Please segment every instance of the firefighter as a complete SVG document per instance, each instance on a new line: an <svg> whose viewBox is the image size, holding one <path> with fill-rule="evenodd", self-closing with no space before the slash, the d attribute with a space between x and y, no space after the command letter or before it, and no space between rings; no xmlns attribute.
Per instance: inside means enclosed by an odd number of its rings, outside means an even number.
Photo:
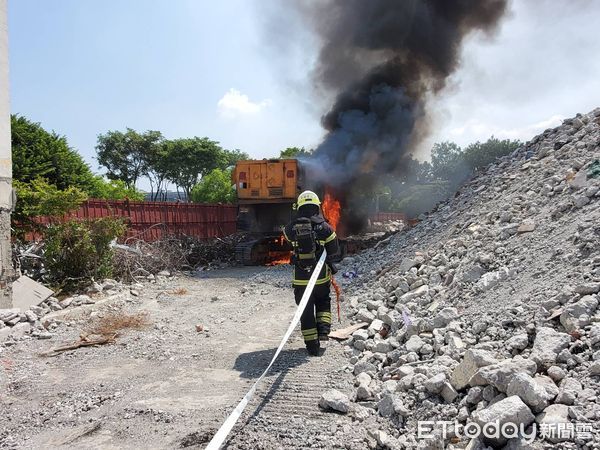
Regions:
<svg viewBox="0 0 600 450"><path fill-rule="evenodd" d="M331 259L338 251L338 242L335 232L322 216L320 208L321 203L317 195L311 191L304 191L299 195L297 203L297 218L283 228L284 237L292 246L293 250L292 261L294 268L292 285L294 289L295 303L299 304L313 271L325 248L327 252L326 263L319 274L317 281L307 305L301 317L301 330L308 353L313 356L318 356L320 349L320 341L327 341L331 326L330 294L331 276L336 271Z"/></svg>

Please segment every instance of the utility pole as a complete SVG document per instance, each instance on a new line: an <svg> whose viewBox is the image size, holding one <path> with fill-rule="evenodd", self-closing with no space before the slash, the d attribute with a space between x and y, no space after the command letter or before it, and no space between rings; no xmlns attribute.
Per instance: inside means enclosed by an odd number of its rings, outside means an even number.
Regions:
<svg viewBox="0 0 600 450"><path fill-rule="evenodd" d="M9 73L7 7L7 0L0 0L0 308L12 308L12 282L14 278L11 249L11 223L10 218L14 203L14 196L12 186L11 130L9 92Z"/></svg>

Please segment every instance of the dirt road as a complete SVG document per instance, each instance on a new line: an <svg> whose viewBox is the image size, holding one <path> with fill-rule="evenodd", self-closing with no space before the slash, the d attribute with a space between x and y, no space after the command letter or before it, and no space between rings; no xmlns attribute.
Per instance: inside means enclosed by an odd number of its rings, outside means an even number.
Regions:
<svg viewBox="0 0 600 450"><path fill-rule="evenodd" d="M0 351L0 448L174 448L179 447L202 448L268 363L295 310L291 288L281 287L281 269L270 284L269 268L237 268L212 272L200 277L161 278L155 284L145 283L137 296L132 296L129 289L91 305L67 310L56 317L58 326L51 340L26 339ZM345 364L340 344L332 343L321 359L310 359L305 355L298 331L269 376L259 397L248 409L229 444L230 448L340 447L342 434L348 431L349 418L319 411L317 405L320 394L328 387L349 382L344 374L335 372ZM89 323L115 312L120 315L147 313L150 324L146 329L125 331L114 344L75 349L50 358L39 354L62 343L76 340Z"/></svg>

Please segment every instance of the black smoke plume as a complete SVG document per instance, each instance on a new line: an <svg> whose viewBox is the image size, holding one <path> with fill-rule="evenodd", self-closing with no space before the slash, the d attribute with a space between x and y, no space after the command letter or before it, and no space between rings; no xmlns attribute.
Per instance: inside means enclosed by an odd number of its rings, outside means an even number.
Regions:
<svg viewBox="0 0 600 450"><path fill-rule="evenodd" d="M315 184L326 184L334 188L348 211L359 195L370 188L382 174L401 173L404 160L427 131L428 121L425 105L428 97L437 93L444 87L447 79L458 67L462 40L472 31L492 32L507 9L507 0L314 0L299 4L299 12L314 30L320 44L320 51L313 77L317 90L333 99L333 105L322 118L322 124L328 133L316 150L312 173Z"/></svg>

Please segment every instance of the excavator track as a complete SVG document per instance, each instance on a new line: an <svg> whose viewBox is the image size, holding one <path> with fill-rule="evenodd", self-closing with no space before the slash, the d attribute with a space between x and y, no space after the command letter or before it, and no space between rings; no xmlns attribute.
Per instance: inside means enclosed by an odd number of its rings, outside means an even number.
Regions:
<svg viewBox="0 0 600 450"><path fill-rule="evenodd" d="M351 424L352 420L347 416L322 410L318 405L322 393L331 388L347 390L347 375L340 371L346 361L342 353L342 345L333 341L327 342L328 347L321 357L308 357L301 340L292 343L288 349L284 350L270 371L246 412L232 432L230 440L225 448L232 450L253 449L259 450L305 448L316 448L325 449L344 448L345 444L342 430L344 425Z"/></svg>

